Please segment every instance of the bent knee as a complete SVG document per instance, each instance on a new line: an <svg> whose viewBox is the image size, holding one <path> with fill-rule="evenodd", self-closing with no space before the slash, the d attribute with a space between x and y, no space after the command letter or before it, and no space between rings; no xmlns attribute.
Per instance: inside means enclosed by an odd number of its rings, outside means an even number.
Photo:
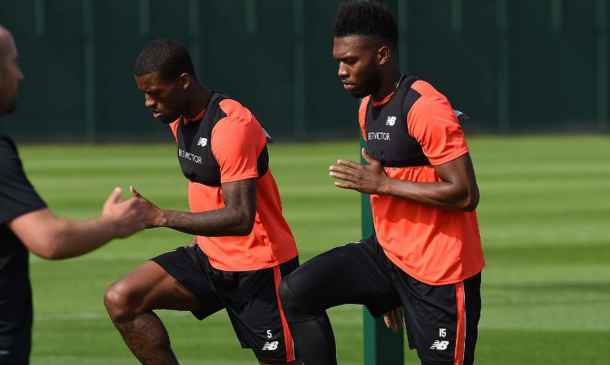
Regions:
<svg viewBox="0 0 610 365"><path fill-rule="evenodd" d="M297 320L301 317L303 312L306 311L306 306L302 299L295 293L289 284L289 279L287 278L282 280L279 286L278 290L283 310L285 315L288 320Z"/></svg>
<svg viewBox="0 0 610 365"><path fill-rule="evenodd" d="M281 301L284 308L285 310L286 305L292 300L293 294L289 287L288 288L287 280L285 277L280 283L278 289L278 293Z"/></svg>
<svg viewBox="0 0 610 365"><path fill-rule="evenodd" d="M114 283L107 288L104 294L104 304L110 316L113 321L121 321L121 320L137 314L142 305L141 296L137 295L132 287L127 283L126 283L121 280Z"/></svg>

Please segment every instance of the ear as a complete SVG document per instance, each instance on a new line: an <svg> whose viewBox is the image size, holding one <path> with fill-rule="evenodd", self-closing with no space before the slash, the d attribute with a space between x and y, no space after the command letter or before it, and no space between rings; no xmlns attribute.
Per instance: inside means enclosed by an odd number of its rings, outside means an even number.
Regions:
<svg viewBox="0 0 610 365"><path fill-rule="evenodd" d="M380 47L377 51L377 57L378 63L379 65L383 65L389 62L391 55L391 51L388 46L384 46L386 45Z"/></svg>
<svg viewBox="0 0 610 365"><path fill-rule="evenodd" d="M191 78L190 74L186 73L182 73L179 78L179 81L182 87L182 89L186 90L190 85Z"/></svg>

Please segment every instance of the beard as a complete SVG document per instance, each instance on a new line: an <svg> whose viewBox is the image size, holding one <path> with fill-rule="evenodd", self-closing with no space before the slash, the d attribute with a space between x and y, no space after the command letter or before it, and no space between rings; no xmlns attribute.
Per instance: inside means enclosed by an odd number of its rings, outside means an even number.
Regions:
<svg viewBox="0 0 610 365"><path fill-rule="evenodd" d="M170 124L177 120L179 117L180 119L180 115L175 115L177 116L171 115L162 115L161 119L160 117L159 120L160 122L167 125L168 124Z"/></svg>
<svg viewBox="0 0 610 365"><path fill-rule="evenodd" d="M361 86L355 88L350 91L352 96L356 98L362 98L367 96L371 94L379 88L381 84L381 80L379 72L376 66L374 64L368 68L367 72L363 75L362 79Z"/></svg>

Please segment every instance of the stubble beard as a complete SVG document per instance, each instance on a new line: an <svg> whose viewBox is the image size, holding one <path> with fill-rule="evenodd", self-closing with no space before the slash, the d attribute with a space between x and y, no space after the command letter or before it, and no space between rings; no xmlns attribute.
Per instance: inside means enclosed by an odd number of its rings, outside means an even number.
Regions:
<svg viewBox="0 0 610 365"><path fill-rule="evenodd" d="M362 98L372 94L379 88L381 84L381 80L379 72L377 68L373 63L368 69L366 74L364 75L362 85L361 87L357 89L351 90L351 95L356 98Z"/></svg>

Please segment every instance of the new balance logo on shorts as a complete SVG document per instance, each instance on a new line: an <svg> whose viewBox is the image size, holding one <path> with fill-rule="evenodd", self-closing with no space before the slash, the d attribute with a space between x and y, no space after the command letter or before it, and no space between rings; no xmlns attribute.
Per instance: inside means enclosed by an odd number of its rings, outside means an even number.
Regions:
<svg viewBox="0 0 610 365"><path fill-rule="evenodd" d="M445 350L448 348L449 342L447 341L442 341L436 340L432 345L430 348L431 349L441 350Z"/></svg>
<svg viewBox="0 0 610 365"><path fill-rule="evenodd" d="M263 347L262 350L266 350L271 351L277 350L279 342L278 341L274 341L272 342L266 342Z"/></svg>

